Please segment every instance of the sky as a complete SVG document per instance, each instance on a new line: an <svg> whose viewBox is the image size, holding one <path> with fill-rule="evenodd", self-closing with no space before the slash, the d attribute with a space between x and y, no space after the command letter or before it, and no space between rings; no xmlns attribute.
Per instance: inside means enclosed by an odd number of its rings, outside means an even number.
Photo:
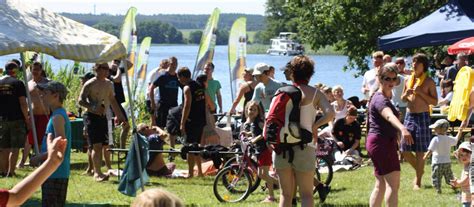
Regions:
<svg viewBox="0 0 474 207"><path fill-rule="evenodd" d="M125 14L130 6L135 6L140 14L150 15L151 14L210 14L215 7L220 8L222 13L234 13L257 14L264 15L265 9L265 0L153 0L90 0L17 0L23 3L30 4L35 4L54 12L83 13L94 13L94 4L96 14L106 13L111 14Z"/></svg>

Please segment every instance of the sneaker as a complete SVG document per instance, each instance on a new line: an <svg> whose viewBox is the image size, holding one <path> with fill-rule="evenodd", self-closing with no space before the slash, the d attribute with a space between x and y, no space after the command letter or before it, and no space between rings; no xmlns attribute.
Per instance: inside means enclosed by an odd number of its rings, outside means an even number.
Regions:
<svg viewBox="0 0 474 207"><path fill-rule="evenodd" d="M277 201L276 198L268 196L262 201L260 202L263 203L275 203Z"/></svg>
<svg viewBox="0 0 474 207"><path fill-rule="evenodd" d="M325 200L331 189L331 187L329 186L325 186L319 189L318 190L319 197L320 199L320 203L324 203Z"/></svg>

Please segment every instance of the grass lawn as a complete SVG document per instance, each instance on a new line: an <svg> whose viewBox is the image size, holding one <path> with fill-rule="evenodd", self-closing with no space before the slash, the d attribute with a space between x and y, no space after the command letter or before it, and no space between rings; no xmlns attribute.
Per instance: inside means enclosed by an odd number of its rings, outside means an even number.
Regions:
<svg viewBox="0 0 474 207"><path fill-rule="evenodd" d="M116 176L103 183L97 183L93 181L91 177L81 175L85 169L86 163L86 153L72 153L71 177L68 190L67 201L70 206L75 206L104 205L104 206L129 205L134 198L123 195L117 191L118 182ZM204 178L196 178L191 180L181 179L176 179L152 178L145 188L161 187L177 194L187 205L196 206L276 206L258 203L267 195L259 189L249 196L246 201L234 204L220 204L214 196L212 189L213 177L206 177ZM323 206L367 206L369 197L374 183L373 168L369 166L350 172L337 172L332 182L332 190ZM438 195L431 186L430 176L431 170L430 165L427 164L425 168L425 175L423 179L423 189L416 191L412 191L412 181L414 177L414 170L406 163L402 163L402 177L399 201L400 206L450 206L461 205L456 199L456 194L446 185L443 186L443 194ZM19 178L1 178L0 188L10 188L33 170L30 168L18 170ZM34 195L24 206L36 206L40 205L41 191L37 191ZM461 166L457 162L453 161L453 171L456 177L460 175ZM186 169L185 164L180 158L176 158L179 169ZM319 200L314 201L319 206Z"/></svg>

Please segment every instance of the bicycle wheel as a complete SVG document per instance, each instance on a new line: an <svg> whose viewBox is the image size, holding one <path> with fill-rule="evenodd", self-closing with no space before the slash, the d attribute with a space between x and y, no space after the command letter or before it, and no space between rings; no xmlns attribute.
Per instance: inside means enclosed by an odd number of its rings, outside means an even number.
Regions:
<svg viewBox="0 0 474 207"><path fill-rule="evenodd" d="M257 168L258 170L258 165L252 158L251 163L251 165L254 167L248 169L251 179L252 184L250 190L251 193L255 191L260 185L261 179L258 175ZM224 167L228 167L234 164L238 164L236 160L237 160L236 157L232 157L234 158L230 158L224 165Z"/></svg>
<svg viewBox="0 0 474 207"><path fill-rule="evenodd" d="M251 177L248 171L244 170L244 172L238 172L241 170L236 166L231 166L225 168L218 173L214 179L213 190L215 197L221 202L238 202L244 200L248 197L250 193L251 181Z"/></svg>
<svg viewBox="0 0 474 207"><path fill-rule="evenodd" d="M316 157L316 161L315 180L315 186L313 190L313 194L317 192L316 185L316 179L320 182L326 185L330 185L331 182L333 177L333 170L332 165L328 158L326 157Z"/></svg>

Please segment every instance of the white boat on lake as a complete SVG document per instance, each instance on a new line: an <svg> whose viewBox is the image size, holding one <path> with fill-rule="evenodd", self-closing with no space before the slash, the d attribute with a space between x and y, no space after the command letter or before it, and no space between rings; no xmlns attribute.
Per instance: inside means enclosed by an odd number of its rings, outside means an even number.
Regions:
<svg viewBox="0 0 474 207"><path fill-rule="evenodd" d="M291 37L296 35L296 33L286 32L281 32L278 38L275 38L271 39L271 45L270 49L267 50L267 54L278 55L286 55L290 56L295 55L299 55L304 53L304 48L301 44L296 41L291 39Z"/></svg>

